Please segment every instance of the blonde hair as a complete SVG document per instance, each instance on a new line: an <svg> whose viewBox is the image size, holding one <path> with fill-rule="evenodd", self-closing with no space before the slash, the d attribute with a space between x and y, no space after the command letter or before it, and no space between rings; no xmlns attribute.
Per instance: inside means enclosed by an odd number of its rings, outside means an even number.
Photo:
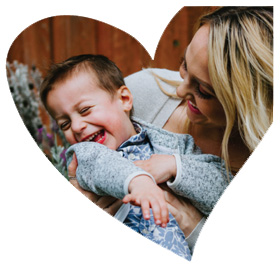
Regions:
<svg viewBox="0 0 280 270"><path fill-rule="evenodd" d="M273 116L273 9L270 7L224 7L204 16L200 20L200 26L207 24L210 26L209 42L208 47L209 61L208 66L210 78L216 95L224 109L227 121L222 143L222 158L225 160L227 169L229 168L228 142L234 126L237 125L242 138L251 153L258 144L271 124Z"/></svg>
<svg viewBox="0 0 280 270"><path fill-rule="evenodd" d="M179 99L180 99L177 95L176 93L171 93L165 90L160 83L160 80L172 86L177 87L182 83L179 81L173 80L169 80L161 76L160 76L152 71L149 72L153 75L153 76L158 86L163 93L168 96L172 98Z"/></svg>

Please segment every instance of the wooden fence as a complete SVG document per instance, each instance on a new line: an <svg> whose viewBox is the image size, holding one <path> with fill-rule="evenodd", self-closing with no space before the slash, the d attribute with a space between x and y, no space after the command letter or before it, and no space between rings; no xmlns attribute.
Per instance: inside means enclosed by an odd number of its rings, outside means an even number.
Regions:
<svg viewBox="0 0 280 270"><path fill-rule="evenodd" d="M143 67L152 67L167 68L173 70L178 70L180 58L182 57L185 48L190 41L194 33L194 24L199 16L209 8L206 7L183 7L175 16L169 24L163 34L157 49L154 61L152 61L149 55L139 42L126 33L116 28L99 21L79 16L57 16L44 19L33 24L23 31L14 41L9 51L7 58L9 62L16 60L22 63L30 66L35 65L44 75L51 62L59 62L73 55L88 53L99 54L104 54L116 63L122 71L124 76L128 75L139 70Z"/></svg>
<svg viewBox="0 0 280 270"><path fill-rule="evenodd" d="M11 63L15 60L31 67L35 65L44 76L51 63L61 62L67 58L75 55L88 53L97 54L104 54L117 64L125 77L146 67L166 68L172 70L179 70L180 60L195 31L194 27L197 20L201 14L214 7L184 7L177 13L166 28L162 36L156 51L154 60L152 60L147 52L138 41L128 34L116 28L102 22L85 17L75 16L57 16L43 19L33 24L20 33L11 46L6 60ZM50 132L50 119L41 105L39 109L42 121Z"/></svg>

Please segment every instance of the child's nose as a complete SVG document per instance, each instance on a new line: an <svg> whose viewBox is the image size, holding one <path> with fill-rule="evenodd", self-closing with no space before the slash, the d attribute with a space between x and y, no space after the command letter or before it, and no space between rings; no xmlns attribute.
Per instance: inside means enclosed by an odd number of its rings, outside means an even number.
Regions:
<svg viewBox="0 0 280 270"><path fill-rule="evenodd" d="M86 127L86 123L80 118L76 118L78 119L73 119L71 125L72 130L73 132L78 134L82 132Z"/></svg>

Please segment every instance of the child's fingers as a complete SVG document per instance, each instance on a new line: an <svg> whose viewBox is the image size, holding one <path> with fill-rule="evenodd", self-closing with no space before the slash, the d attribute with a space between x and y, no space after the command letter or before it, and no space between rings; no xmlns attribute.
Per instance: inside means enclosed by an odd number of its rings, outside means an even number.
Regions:
<svg viewBox="0 0 280 270"><path fill-rule="evenodd" d="M169 221L169 213L167 205L165 201L160 204L161 214L161 221L162 221L161 225L162 227L166 227L166 226Z"/></svg>
<svg viewBox="0 0 280 270"><path fill-rule="evenodd" d="M153 212L155 222L157 225L161 225L162 227L166 227L166 226L169 221L169 213L167 205L168 204L164 201L166 200L159 200L153 199L155 200L151 201L151 205Z"/></svg>
<svg viewBox="0 0 280 270"><path fill-rule="evenodd" d="M158 225L162 224L161 210L159 202L154 197L151 201L151 206L153 213L155 223Z"/></svg>
<svg viewBox="0 0 280 270"><path fill-rule="evenodd" d="M144 217L145 220L146 218L146 220L150 219L150 204L148 200L144 199L141 200L141 205L142 213Z"/></svg>
<svg viewBox="0 0 280 270"><path fill-rule="evenodd" d="M132 195L131 194L127 194L122 200L124 204L125 202L125 204L131 202L132 200Z"/></svg>

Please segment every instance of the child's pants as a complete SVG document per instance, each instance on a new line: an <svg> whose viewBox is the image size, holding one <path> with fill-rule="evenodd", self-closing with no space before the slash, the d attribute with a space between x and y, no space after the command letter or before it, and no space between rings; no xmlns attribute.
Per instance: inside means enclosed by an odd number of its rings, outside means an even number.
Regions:
<svg viewBox="0 0 280 270"><path fill-rule="evenodd" d="M190 261L191 259L191 255L189 247L184 235L177 222L173 216L169 212L169 222L167 223L167 227L163 228L155 224L152 211L150 208L150 216L151 216L149 220L145 220L142 214L141 207L131 205L129 213L124 222L130 228L163 247L186 259Z"/></svg>

